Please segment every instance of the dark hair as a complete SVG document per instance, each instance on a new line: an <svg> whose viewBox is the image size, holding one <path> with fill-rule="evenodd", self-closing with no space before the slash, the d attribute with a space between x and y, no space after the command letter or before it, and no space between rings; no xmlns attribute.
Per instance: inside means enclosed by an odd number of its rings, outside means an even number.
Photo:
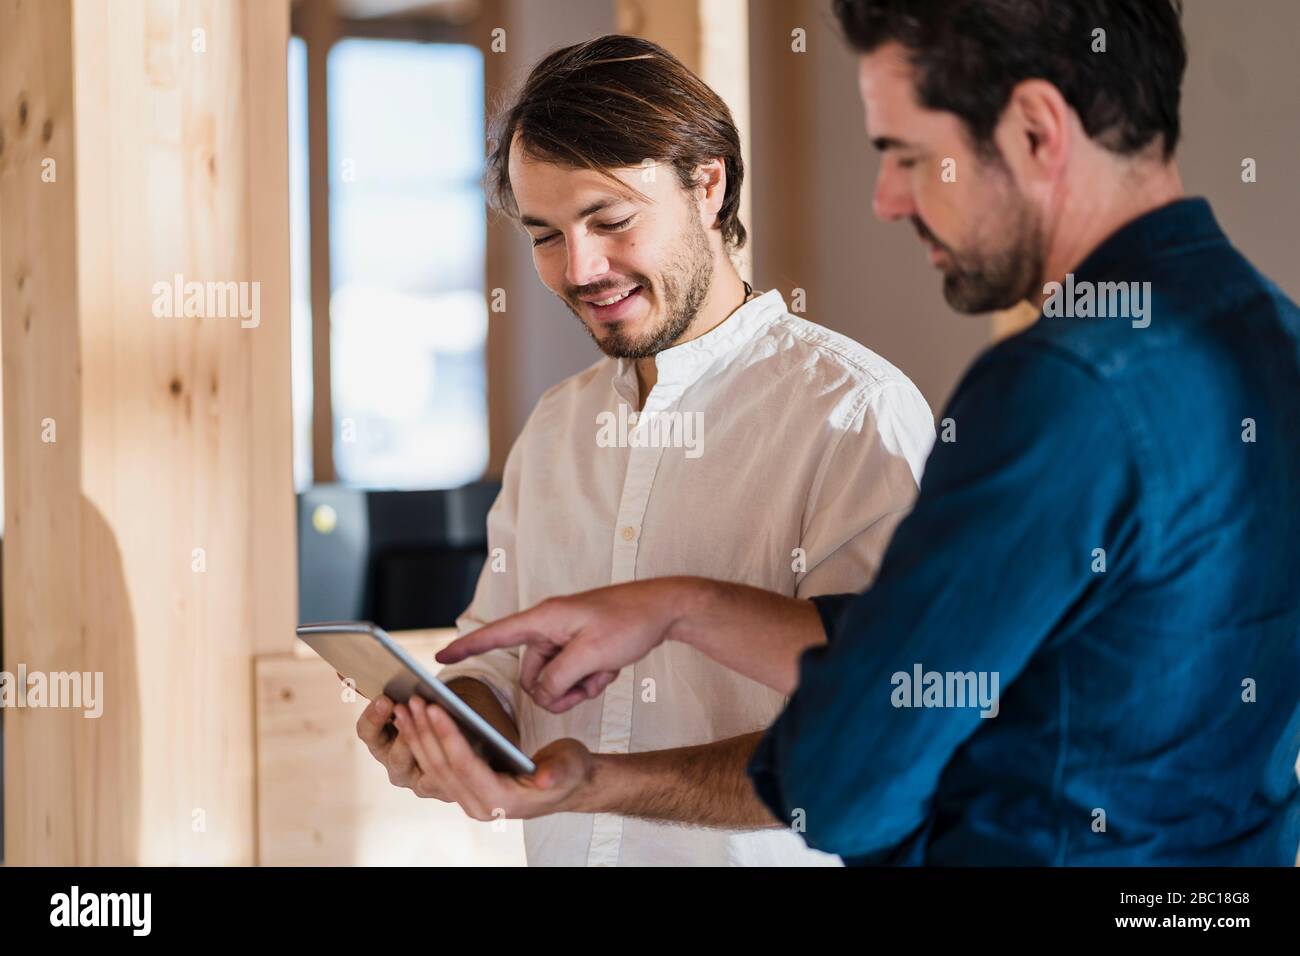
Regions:
<svg viewBox="0 0 1300 956"><path fill-rule="evenodd" d="M696 167L719 157L726 167L726 186L717 220L725 245L738 248L744 245L747 233L738 216L744 171L739 136L730 112L721 98L678 59L653 42L632 36L608 35L553 52L535 66L512 105L498 116L490 139L487 166L488 193L496 208L515 218L519 214L509 177L509 152L516 133L528 155L551 162L600 171L639 166L646 159L672 164L683 188L694 189Z"/></svg>
<svg viewBox="0 0 1300 956"><path fill-rule="evenodd" d="M976 145L986 150L1015 85L1026 79L1040 78L1054 85L1078 115L1088 136L1123 156L1137 152L1161 135L1164 159L1171 158L1180 136L1179 101L1186 56L1179 0L834 0L834 11L851 46L865 54L892 40L904 46L918 72L918 100L926 107L953 113L965 122ZM1093 52L1094 29L1105 29L1106 52Z"/></svg>

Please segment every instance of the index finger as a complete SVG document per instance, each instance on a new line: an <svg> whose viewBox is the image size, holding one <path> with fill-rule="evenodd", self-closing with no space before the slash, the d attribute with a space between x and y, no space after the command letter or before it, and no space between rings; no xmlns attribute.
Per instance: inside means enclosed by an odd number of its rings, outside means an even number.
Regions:
<svg viewBox="0 0 1300 956"><path fill-rule="evenodd" d="M459 638L437 652L434 658L443 664L451 664L494 649L513 647L540 640L550 642L550 638L542 626L545 620L541 604L533 608L505 617L483 626L469 634Z"/></svg>
<svg viewBox="0 0 1300 956"><path fill-rule="evenodd" d="M594 640L581 636L560 649L534 676L532 686L524 688L547 709L558 713L587 698L586 685L589 680L595 686L595 679L607 671L617 676L618 670L610 672L603 651ZM598 686L602 690L609 680Z"/></svg>

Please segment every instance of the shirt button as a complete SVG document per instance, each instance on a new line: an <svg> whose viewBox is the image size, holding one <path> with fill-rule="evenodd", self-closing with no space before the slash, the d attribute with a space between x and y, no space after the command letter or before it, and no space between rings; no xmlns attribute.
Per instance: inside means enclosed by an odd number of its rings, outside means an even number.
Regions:
<svg viewBox="0 0 1300 956"><path fill-rule="evenodd" d="M631 526L624 526L621 531L621 535L625 541L633 541L636 537L636 529Z"/></svg>

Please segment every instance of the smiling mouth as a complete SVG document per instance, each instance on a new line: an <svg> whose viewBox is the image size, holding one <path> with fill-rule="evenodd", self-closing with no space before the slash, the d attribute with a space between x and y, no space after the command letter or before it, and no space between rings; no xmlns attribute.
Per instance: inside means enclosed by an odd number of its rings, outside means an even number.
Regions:
<svg viewBox="0 0 1300 956"><path fill-rule="evenodd" d="M601 298L583 298L579 300L589 319L599 323L619 321L629 318L636 312L638 303L644 292L644 287L638 284L622 291L603 294Z"/></svg>
<svg viewBox="0 0 1300 956"><path fill-rule="evenodd" d="M594 300L583 300L593 305L604 307L612 305L624 299L640 288L635 286L623 292L604 299Z"/></svg>

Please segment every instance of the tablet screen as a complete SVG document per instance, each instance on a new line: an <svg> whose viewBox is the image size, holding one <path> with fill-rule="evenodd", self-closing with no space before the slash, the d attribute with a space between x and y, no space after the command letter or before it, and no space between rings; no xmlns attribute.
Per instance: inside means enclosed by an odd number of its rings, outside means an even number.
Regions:
<svg viewBox="0 0 1300 956"><path fill-rule="evenodd" d="M297 635L341 674L353 680L359 693L371 700L383 693L396 703L406 703L415 692L427 701L439 704L456 720L471 743L495 770L526 775L534 772L536 764L444 684L419 664L382 629L367 621L306 623L296 629Z"/></svg>

